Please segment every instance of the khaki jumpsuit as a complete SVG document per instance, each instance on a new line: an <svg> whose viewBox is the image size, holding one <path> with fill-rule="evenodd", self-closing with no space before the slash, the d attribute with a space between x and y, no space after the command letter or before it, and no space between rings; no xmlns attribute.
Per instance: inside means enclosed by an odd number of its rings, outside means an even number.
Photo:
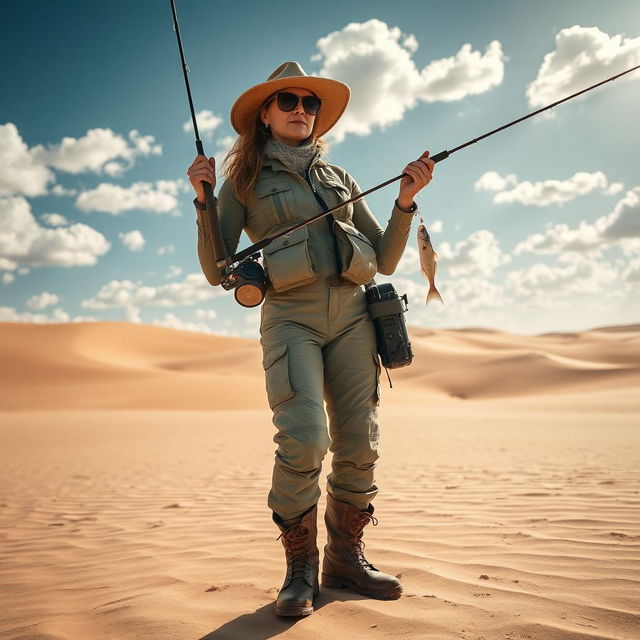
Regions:
<svg viewBox="0 0 640 640"><path fill-rule="evenodd" d="M332 451L332 468L327 477L327 493L364 511L378 492L373 473L379 454L378 408L380 397L380 365L373 322L368 313L363 285L378 273L393 274L406 245L415 211L408 213L394 205L388 225L384 231L362 199L270 243L263 251L263 261L270 281L262 304L260 330L267 395L277 433L272 439L277 445L268 507L286 520L295 518L317 503L320 493L318 481L326 451ZM236 198L232 184L226 179L219 191L216 208L228 256L236 252L242 229L254 243L321 211L318 196L329 208L362 192L353 178L343 169L315 157L303 178L277 159L265 158L252 200L244 207ZM198 253L201 268L210 284L219 285L221 277L212 252L208 213L197 209Z"/></svg>

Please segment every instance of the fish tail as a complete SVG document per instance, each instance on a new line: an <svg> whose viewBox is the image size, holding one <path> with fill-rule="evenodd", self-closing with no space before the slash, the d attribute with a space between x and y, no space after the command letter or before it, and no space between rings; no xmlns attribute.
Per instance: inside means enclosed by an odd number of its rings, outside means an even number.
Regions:
<svg viewBox="0 0 640 640"><path fill-rule="evenodd" d="M431 299L435 299L439 300L443 305L444 303L440 294L435 286L429 288L429 290L427 296L427 304Z"/></svg>

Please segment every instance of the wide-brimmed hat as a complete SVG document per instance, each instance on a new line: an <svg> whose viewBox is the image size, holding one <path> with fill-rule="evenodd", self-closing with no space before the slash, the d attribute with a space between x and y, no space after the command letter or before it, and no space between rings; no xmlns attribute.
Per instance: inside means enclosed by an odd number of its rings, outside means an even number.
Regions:
<svg viewBox="0 0 640 640"><path fill-rule="evenodd" d="M330 129L339 119L346 108L350 97L350 88L346 84L336 80L307 75L298 62L288 61L281 65L268 77L267 81L256 85L247 90L238 97L231 108L230 118L233 128L241 135L251 130L252 122L257 116L259 109L267 98L277 91L289 87L307 88L322 100L322 105L315 119L313 133L316 137L320 137Z"/></svg>

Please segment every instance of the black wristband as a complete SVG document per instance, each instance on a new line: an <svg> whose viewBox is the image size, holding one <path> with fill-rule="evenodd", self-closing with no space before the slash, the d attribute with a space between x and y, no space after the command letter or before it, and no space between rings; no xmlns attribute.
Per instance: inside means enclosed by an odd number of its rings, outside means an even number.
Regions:
<svg viewBox="0 0 640 640"><path fill-rule="evenodd" d="M196 196L193 201L194 204L196 208L202 210L206 210L206 203L203 203L198 200L197 196Z"/></svg>
<svg viewBox="0 0 640 640"><path fill-rule="evenodd" d="M405 213L414 213L417 209L417 204L414 200L409 210L407 211L406 211L399 206L397 199L396 199L395 203L398 208Z"/></svg>

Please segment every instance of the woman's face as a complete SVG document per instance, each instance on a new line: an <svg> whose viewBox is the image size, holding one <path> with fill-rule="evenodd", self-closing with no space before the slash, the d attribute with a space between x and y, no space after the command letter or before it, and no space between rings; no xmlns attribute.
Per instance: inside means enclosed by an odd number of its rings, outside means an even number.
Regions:
<svg viewBox="0 0 640 640"><path fill-rule="evenodd" d="M278 107L277 100L273 99L266 108L261 107L261 119L264 124L269 125L273 138L290 146L298 146L311 135L316 116L307 114L304 109L300 100L295 108L288 112L283 111ZM300 97L311 95L316 95L311 91L304 88L290 87L279 90L296 94Z"/></svg>

